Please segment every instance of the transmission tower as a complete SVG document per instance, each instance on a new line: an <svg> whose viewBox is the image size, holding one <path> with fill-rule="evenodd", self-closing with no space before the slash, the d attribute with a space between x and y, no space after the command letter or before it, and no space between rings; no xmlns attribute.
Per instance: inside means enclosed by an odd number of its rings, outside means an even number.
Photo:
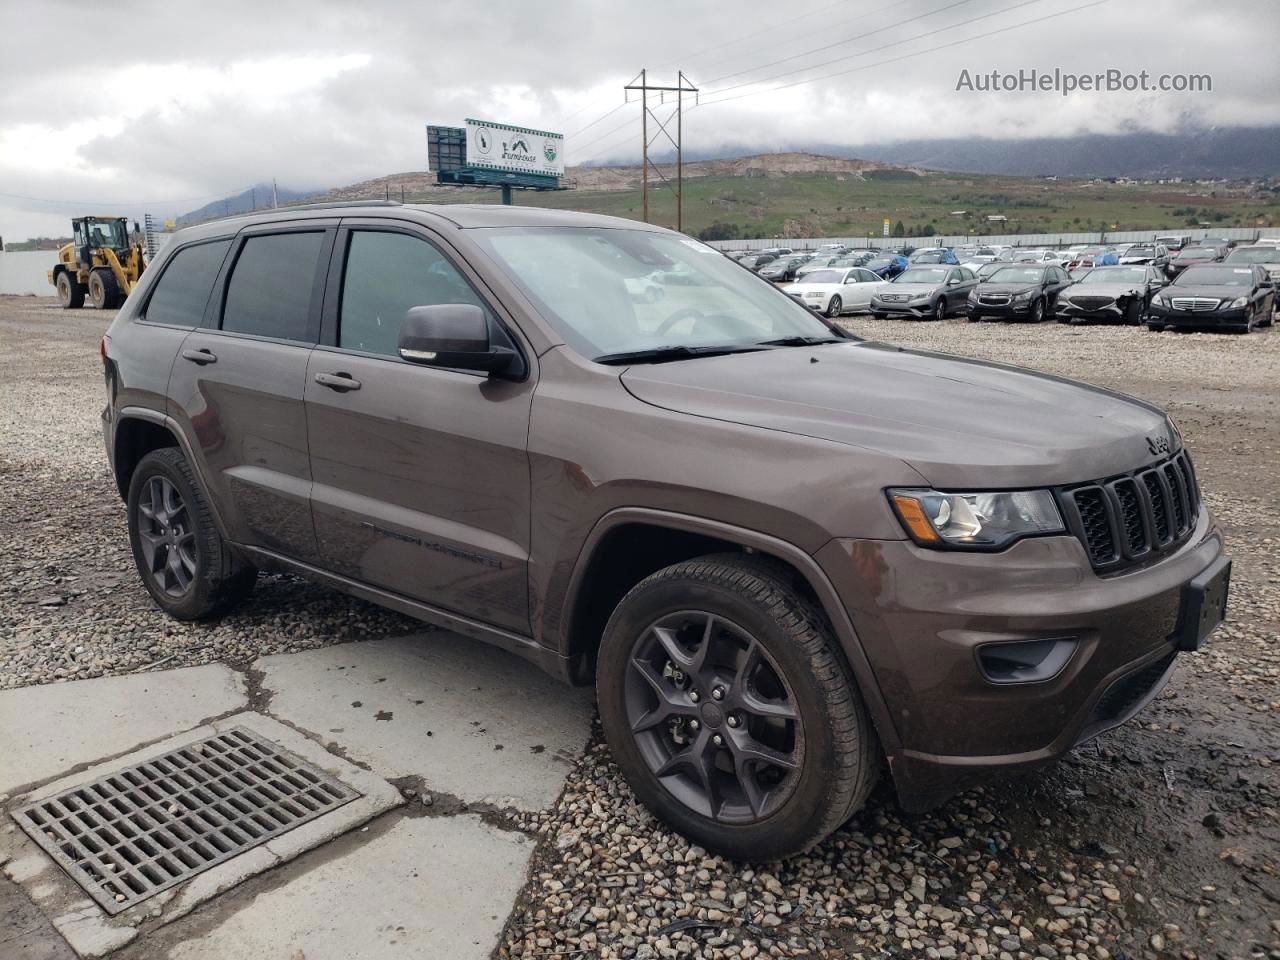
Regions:
<svg viewBox="0 0 1280 960"><path fill-rule="evenodd" d="M689 83L680 71L676 85L648 85L647 80L647 71L642 69L639 76L640 84L632 83L624 86L625 96L631 91L639 91L642 110L642 203L644 222L649 222L649 173L651 168L664 185L674 193L676 198L676 229L682 232L682 109L684 93L694 93L696 106L698 89ZM676 149L676 174L675 185L649 158L649 147L663 135ZM663 120L650 107L648 95L651 91L659 95L658 105L659 109L667 103L667 94L674 94L675 107ZM656 124L657 130L651 139L648 132L650 118ZM668 128L674 118L676 133L672 136Z"/></svg>

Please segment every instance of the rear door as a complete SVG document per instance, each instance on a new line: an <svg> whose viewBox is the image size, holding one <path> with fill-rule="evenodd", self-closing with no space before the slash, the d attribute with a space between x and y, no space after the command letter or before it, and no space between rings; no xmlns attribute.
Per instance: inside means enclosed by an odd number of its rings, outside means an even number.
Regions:
<svg viewBox="0 0 1280 960"><path fill-rule="evenodd" d="M240 232L221 272L202 326L188 335L174 363L170 381L171 413L189 439L200 470L215 499L229 539L314 564L317 558L310 504L311 477L303 393L308 357L318 337L324 274L336 229L335 220L263 224Z"/></svg>
<svg viewBox="0 0 1280 960"><path fill-rule="evenodd" d="M326 299L322 344L312 353L304 390L314 481L312 504L323 565L339 574L435 606L527 635L530 631L527 578L530 519L530 485L527 438L534 379L529 365L532 355L470 267L440 237L406 221L344 220L335 245ZM400 323L410 306L470 302L487 311L493 341L521 352L526 369L523 381L490 379L478 373L429 367L401 360L397 348Z"/></svg>

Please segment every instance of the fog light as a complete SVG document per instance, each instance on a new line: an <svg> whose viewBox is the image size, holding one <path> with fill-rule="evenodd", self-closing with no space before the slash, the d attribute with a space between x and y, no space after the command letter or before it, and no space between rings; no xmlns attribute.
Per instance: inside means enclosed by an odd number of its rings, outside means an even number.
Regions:
<svg viewBox="0 0 1280 960"><path fill-rule="evenodd" d="M1051 679L1059 673L1070 659L1078 644L1076 638L1058 638L1054 639L1027 640L982 644L976 651L977 662L984 677L994 683L1004 684L1037 682Z"/></svg>

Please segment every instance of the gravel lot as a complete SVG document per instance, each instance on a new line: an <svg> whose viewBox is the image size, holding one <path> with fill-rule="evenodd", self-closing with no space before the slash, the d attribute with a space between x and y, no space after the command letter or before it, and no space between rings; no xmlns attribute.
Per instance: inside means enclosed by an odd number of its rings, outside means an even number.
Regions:
<svg viewBox="0 0 1280 960"><path fill-rule="evenodd" d="M541 836L535 867L497 955L527 957L1035 957L1280 957L1280 823L1280 690L1280 521L1274 507L1280 499L1280 331L1241 336L1153 333L1128 328L933 324L855 319L849 325L861 334L900 343L1024 364L1134 393L1169 408L1188 439L1209 503L1226 527L1235 564L1231 618L1204 653L1184 656L1169 689L1136 721L1082 748L1052 770L965 794L927 816L905 816L883 784L866 810L810 854L784 863L742 866L709 855L659 825L632 797L597 736L553 811L522 824ZM0 688L220 660L244 663L257 656L406 631L418 625L399 616L284 576L262 579L251 603L216 625L183 625L162 617L146 599L128 555L122 507L107 473L98 427L103 392L96 344L111 314L60 311L51 300L0 297L0 523L7 549L0 553Z"/></svg>

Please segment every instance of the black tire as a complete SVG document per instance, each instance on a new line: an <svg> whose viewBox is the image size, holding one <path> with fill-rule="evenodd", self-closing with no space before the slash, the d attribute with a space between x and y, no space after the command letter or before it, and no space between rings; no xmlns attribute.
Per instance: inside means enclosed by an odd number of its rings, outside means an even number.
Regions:
<svg viewBox="0 0 1280 960"><path fill-rule="evenodd" d="M881 312L871 311L872 317L877 320L883 320L887 318L887 314Z"/></svg>
<svg viewBox="0 0 1280 960"><path fill-rule="evenodd" d="M935 303L933 309L931 318L935 321L943 321L946 316L946 304L945 297L940 297Z"/></svg>
<svg viewBox="0 0 1280 960"><path fill-rule="evenodd" d="M597 696L603 728L615 758L638 797L665 822L709 850L737 859L758 861L779 859L807 850L838 828L865 802L879 771L879 744L854 681L823 616L793 584L794 576L785 566L764 558L725 553L680 563L654 573L632 589L616 607L603 633L597 669ZM708 667L691 667L683 689L664 672L659 680L689 701L685 747L676 738L666 711L648 729L632 730L647 721L654 708L636 702L636 685L661 707L650 676L638 682L635 664L653 648L656 624L686 617L719 624L721 650L727 636L750 635L760 652L756 662L767 667L782 693L779 702L793 713L791 732L791 770L752 768L749 778L781 774L778 785L765 788L758 812L754 803L732 806L734 784L743 799L748 795L732 757L741 757L739 738L756 745L758 715L736 711L738 691L751 688L758 703L765 695L752 683L727 682L728 693L720 700L724 713L716 714L706 692L694 697ZM701 783L718 785L705 791L706 813L672 791L698 791L694 775L680 766L660 778L655 770L677 753L710 758L711 772ZM695 657L705 641L681 652ZM695 628L693 636L712 636L711 629ZM716 658L720 676L728 668ZM722 726L740 728L735 735Z"/></svg>
<svg viewBox="0 0 1280 960"><path fill-rule="evenodd" d="M118 288L114 276L108 269L95 269L90 272L88 287L89 298L96 309L109 309L115 307Z"/></svg>
<svg viewBox="0 0 1280 960"><path fill-rule="evenodd" d="M183 454L176 448L162 448L145 455L132 473L127 501L129 539L136 565L145 587L161 609L178 620L197 620L219 616L248 596L254 587L258 570L231 550L218 531L207 500ZM162 525L166 534L142 529L156 521L147 515L151 501L143 502L166 484L172 487L182 507ZM187 561L189 582L182 586L180 574L174 578L177 582L166 586L164 572L175 550ZM149 559L143 537L152 536Z"/></svg>
<svg viewBox="0 0 1280 960"><path fill-rule="evenodd" d="M1148 321L1146 325L1148 330L1151 332L1163 332L1165 325L1161 323Z"/></svg>
<svg viewBox="0 0 1280 960"><path fill-rule="evenodd" d="M830 318L835 318L841 315L843 306L842 301L839 295L833 295L830 300L826 312L826 316Z"/></svg>
<svg viewBox="0 0 1280 960"><path fill-rule="evenodd" d="M1127 304L1124 317L1124 322L1129 325L1139 326L1143 321L1144 310L1142 300L1134 299Z"/></svg>
<svg viewBox="0 0 1280 960"><path fill-rule="evenodd" d="M1045 305L1043 299L1036 299L1033 304L1029 317L1029 322L1037 324L1043 322L1045 315Z"/></svg>
<svg viewBox="0 0 1280 960"><path fill-rule="evenodd" d="M64 270L57 276L56 287L61 307L65 309L77 309L83 306L86 292L84 286L79 283L69 271Z"/></svg>

